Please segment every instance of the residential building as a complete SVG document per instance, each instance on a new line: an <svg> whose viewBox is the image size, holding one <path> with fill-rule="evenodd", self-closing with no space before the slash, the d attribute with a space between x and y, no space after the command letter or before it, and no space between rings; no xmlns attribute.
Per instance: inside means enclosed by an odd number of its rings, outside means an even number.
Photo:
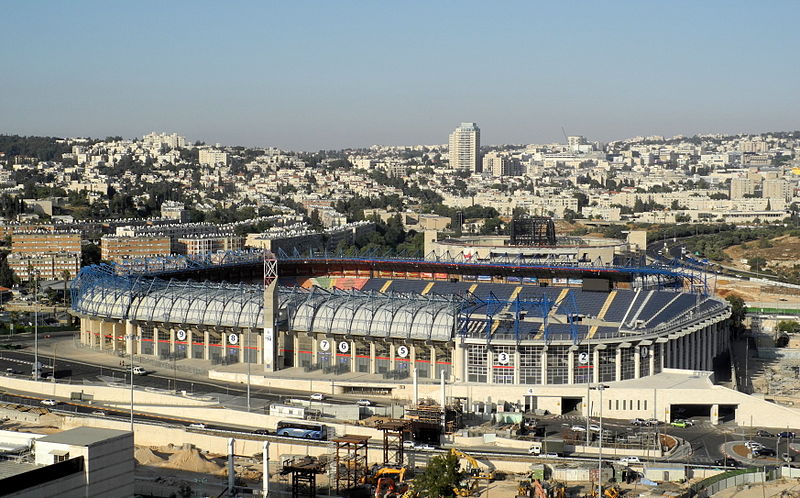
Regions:
<svg viewBox="0 0 800 498"><path fill-rule="evenodd" d="M144 136L142 141L144 145L150 147L154 146L159 148L166 147L172 149L182 148L187 145L187 141L185 137L180 136L176 133L169 134L163 133L158 134L153 132Z"/></svg>
<svg viewBox="0 0 800 498"><path fill-rule="evenodd" d="M792 192L791 185L786 180L777 178L775 179L765 179L762 184L762 197L773 199L780 199L788 202L792 196Z"/></svg>
<svg viewBox="0 0 800 498"><path fill-rule="evenodd" d="M108 235L101 238L101 258L108 261L121 262L127 259L132 259L171 255L171 238L168 236L138 236L134 237L114 236Z"/></svg>
<svg viewBox="0 0 800 498"><path fill-rule="evenodd" d="M212 149L200 149L199 154L199 164L207 166L214 166L219 164L223 165L227 164L227 153L220 151Z"/></svg>
<svg viewBox="0 0 800 498"><path fill-rule="evenodd" d="M755 194L755 186L756 184L751 178L747 177L748 178L732 178L730 186L730 199L741 199L746 197L744 196L751 196Z"/></svg>
<svg viewBox="0 0 800 498"><path fill-rule="evenodd" d="M460 125L449 137L449 162L452 169L475 172L479 171L480 130L476 123L466 122Z"/></svg>
<svg viewBox="0 0 800 498"><path fill-rule="evenodd" d="M482 160L482 170L484 174L489 174L493 177L514 176L519 176L522 169L518 160L514 158L495 152L490 152L485 155Z"/></svg>
<svg viewBox="0 0 800 498"><path fill-rule="evenodd" d="M81 233L76 230L64 231L52 230L54 231L38 230L27 232L16 232L12 234L12 253L24 254L43 253L52 253L63 252L81 254Z"/></svg>
<svg viewBox="0 0 800 498"><path fill-rule="evenodd" d="M39 279L48 280L63 279L66 272L71 279L78 274L81 264L81 252L50 252L46 253L12 253L7 256L7 265L21 281L33 281L38 274Z"/></svg>
<svg viewBox="0 0 800 498"><path fill-rule="evenodd" d="M239 235L231 234L219 234L215 235L209 234L204 234L177 238L177 250L178 254L195 255L209 254L221 251L229 251L242 249L244 245L244 237Z"/></svg>
<svg viewBox="0 0 800 498"><path fill-rule="evenodd" d="M182 203L174 201L163 201L161 208L161 217L180 221L181 223L185 223L189 221L189 212Z"/></svg>

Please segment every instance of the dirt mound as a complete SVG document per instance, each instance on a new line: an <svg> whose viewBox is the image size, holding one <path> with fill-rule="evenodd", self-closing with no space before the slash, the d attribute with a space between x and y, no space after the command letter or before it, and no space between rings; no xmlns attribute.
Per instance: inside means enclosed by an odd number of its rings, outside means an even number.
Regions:
<svg viewBox="0 0 800 498"><path fill-rule="evenodd" d="M153 466L160 465L166 462L166 459L160 456L155 453L148 447L136 447L134 454L134 458L139 465Z"/></svg>
<svg viewBox="0 0 800 498"><path fill-rule="evenodd" d="M195 448L189 449L181 449L172 454L167 461L162 467L172 468L182 470L200 473L219 474L223 469L223 467L201 455L199 451Z"/></svg>

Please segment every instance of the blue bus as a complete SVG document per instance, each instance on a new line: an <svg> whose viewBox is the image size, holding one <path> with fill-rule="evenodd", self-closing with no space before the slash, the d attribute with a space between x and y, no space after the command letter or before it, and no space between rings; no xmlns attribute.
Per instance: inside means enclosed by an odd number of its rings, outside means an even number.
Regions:
<svg viewBox="0 0 800 498"><path fill-rule="evenodd" d="M301 421L281 421L277 423L276 435L281 436L320 440L327 440L327 429L325 425L313 423L308 423Z"/></svg>

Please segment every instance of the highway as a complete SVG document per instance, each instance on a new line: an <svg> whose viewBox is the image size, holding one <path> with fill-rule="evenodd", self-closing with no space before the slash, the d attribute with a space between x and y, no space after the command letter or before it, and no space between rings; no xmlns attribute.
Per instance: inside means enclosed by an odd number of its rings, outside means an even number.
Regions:
<svg viewBox="0 0 800 498"><path fill-rule="evenodd" d="M146 375L134 375L134 385L137 386L179 391L210 396L218 398L222 404L241 408L246 407L246 386L239 384L182 378L180 370L174 378L171 372L153 372ZM66 359L40 354L39 361L42 365L42 375L46 377L43 381L48 381L54 370L58 381L79 384L85 382L97 382L130 384L130 367L128 363L115 367L97 365L71 359ZM275 402L284 402L289 399L308 399L309 392L304 391L281 389L271 387L251 386L251 406L261 409ZM0 351L0 374L11 370L13 375L28 377L32 371L34 352L28 350ZM326 394L326 402L337 404L355 404L356 398L341 396L330 396ZM373 406L381 406L376 401Z"/></svg>

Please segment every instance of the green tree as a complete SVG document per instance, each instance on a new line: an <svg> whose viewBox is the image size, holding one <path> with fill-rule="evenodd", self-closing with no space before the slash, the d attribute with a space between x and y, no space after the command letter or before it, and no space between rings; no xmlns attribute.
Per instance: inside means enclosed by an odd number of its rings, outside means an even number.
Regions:
<svg viewBox="0 0 800 498"><path fill-rule="evenodd" d="M800 323L795 321L787 320L783 320L778 323L778 330L782 332L791 333L800 333Z"/></svg>
<svg viewBox="0 0 800 498"><path fill-rule="evenodd" d="M744 300L740 297L736 295L729 295L726 299L731 306L731 316L729 319L733 330L737 332L742 331L744 327L743 323L747 310Z"/></svg>
<svg viewBox="0 0 800 498"><path fill-rule="evenodd" d="M89 242L82 247L81 262L81 266L86 266L99 263L101 260L101 250L95 243Z"/></svg>
<svg viewBox="0 0 800 498"><path fill-rule="evenodd" d="M319 232L324 228L322 223L320 214L318 209L313 209L310 215L310 219L309 223L312 229Z"/></svg>
<svg viewBox="0 0 800 498"><path fill-rule="evenodd" d="M428 498L451 497L455 496L454 488L459 485L465 476L465 472L461 470L458 457L448 452L447 454L434 457L430 459L425 471L414 480L414 491L423 496Z"/></svg>
<svg viewBox="0 0 800 498"><path fill-rule="evenodd" d="M0 263L0 286L11 288L18 280L8 265L5 256Z"/></svg>

